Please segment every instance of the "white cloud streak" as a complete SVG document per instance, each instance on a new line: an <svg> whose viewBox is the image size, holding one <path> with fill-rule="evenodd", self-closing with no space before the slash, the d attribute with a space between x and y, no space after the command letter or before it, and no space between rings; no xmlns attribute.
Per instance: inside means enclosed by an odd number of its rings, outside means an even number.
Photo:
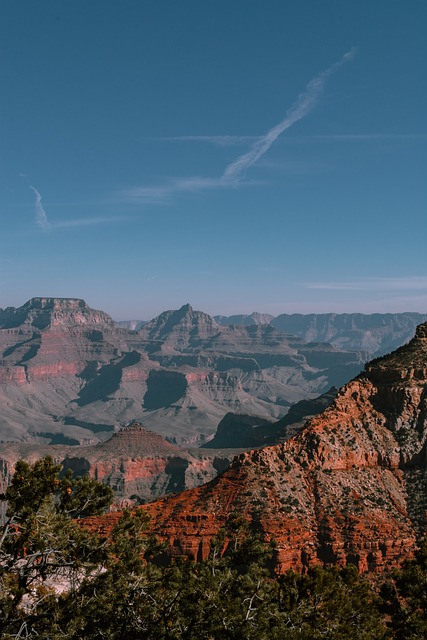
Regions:
<svg viewBox="0 0 427 640"><path fill-rule="evenodd" d="M210 189L221 188L225 186L220 178L207 178L195 176L183 178L174 178L163 184L143 187L132 187L120 192L129 200L136 202L143 202L149 204L158 204L167 203L174 194L186 192L195 193Z"/></svg>
<svg viewBox="0 0 427 640"><path fill-rule="evenodd" d="M427 133L358 133L336 134L300 135L292 135L286 137L287 143L294 143L299 144L303 143L342 142L410 142L425 141L427 138ZM165 137L155 138L155 140L171 142L187 142L204 143L219 147L232 147L247 143L260 143L265 136L204 135L188 135L186 136Z"/></svg>
<svg viewBox="0 0 427 640"><path fill-rule="evenodd" d="M50 222L44 209L41 203L42 198L40 193L29 181L27 176L21 173L20 175L25 179L28 187L35 195L35 220L37 225L45 232L51 231L55 229L66 229L71 228L92 226L106 224L116 223L131 219L131 216L107 216L80 218L71 218L54 222Z"/></svg>
<svg viewBox="0 0 427 640"><path fill-rule="evenodd" d="M49 221L46 213L41 203L41 196L38 190L29 184L29 187L35 195L35 202L36 222L40 227L44 231L49 231L52 227Z"/></svg>
<svg viewBox="0 0 427 640"><path fill-rule="evenodd" d="M209 189L228 188L239 185L245 176L248 169L253 165L266 153L281 134L307 115L317 104L329 77L345 64L354 58L357 49L352 48L337 62L332 65L309 82L304 92L300 94L296 101L287 112L283 120L262 136L251 137L243 136L182 136L178 138L163 138L169 140L203 141L224 146L251 140L252 145L249 151L239 156L226 167L222 175L218 178L191 177L187 178L174 178L163 184L129 188L122 190L121 195L134 202L157 203L164 203L169 201L173 194L187 192L198 192Z"/></svg>
<svg viewBox="0 0 427 640"><path fill-rule="evenodd" d="M37 225L45 232L51 230L52 226L45 211L41 202L42 198L39 192L29 181L26 175L21 173L20 175L24 178L26 182L29 189L34 193L35 197L35 220Z"/></svg>
<svg viewBox="0 0 427 640"><path fill-rule="evenodd" d="M54 223L50 226L55 229L64 229L78 227L83 227L100 225L105 224L118 223L123 221L132 219L131 216L113 216L109 217L99 217L68 219Z"/></svg>
<svg viewBox="0 0 427 640"><path fill-rule="evenodd" d="M281 134L307 115L316 105L324 89L327 79L341 67L354 58L356 51L354 48L344 54L341 60L334 64L314 78L309 82L304 92L298 97L296 101L288 111L282 121L266 133L262 138L255 142L250 150L246 153L240 156L233 162L227 166L222 177L223 181L237 182L245 175L246 171L264 155Z"/></svg>

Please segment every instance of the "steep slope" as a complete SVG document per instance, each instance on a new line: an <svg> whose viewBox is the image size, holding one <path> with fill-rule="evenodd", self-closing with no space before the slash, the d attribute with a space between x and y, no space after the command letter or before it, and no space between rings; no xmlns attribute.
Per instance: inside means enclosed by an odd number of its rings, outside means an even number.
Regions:
<svg viewBox="0 0 427 640"><path fill-rule="evenodd" d="M92 309L83 300L75 298L56 298L36 297L31 299L19 308L9 307L5 309L0 309L0 329L11 329L22 326L41 330L47 327L69 327L89 325L105 325L114 327L114 320L104 312Z"/></svg>
<svg viewBox="0 0 427 640"><path fill-rule="evenodd" d="M266 444L277 444L293 436L301 430L309 419L319 414L332 404L338 393L337 387L331 387L327 392L313 399L303 400L291 406L288 413L279 420L273 426L265 436Z"/></svg>
<svg viewBox="0 0 427 640"><path fill-rule="evenodd" d="M427 432L427 323L418 327L414 340L391 355L369 364L364 373L343 387L331 406L308 422L302 431L283 444L241 454L221 476L204 486L146 506L153 517L153 529L163 538L171 541L173 553L207 557L210 539L226 521L232 512L242 513L267 539L274 538L277 542L277 565L281 572L291 567L303 571L310 565L355 563L361 571L379 571L397 564L412 553L417 537L427 532L427 495L426 472Z"/></svg>
<svg viewBox="0 0 427 640"><path fill-rule="evenodd" d="M230 413L226 414L219 424L215 436L207 443L201 446L205 448L215 448L228 447L251 448L260 447L272 444L278 444L290 438L301 430L309 418L319 414L332 403L339 391L333 387L324 394L311 400L302 400L291 406L287 414L278 421L264 420L254 415Z"/></svg>
<svg viewBox="0 0 427 640"><path fill-rule="evenodd" d="M207 314L199 311L194 311L188 303L177 310L170 310L164 312L150 322L142 326L139 332L141 336L150 343L152 348L157 346L166 351L180 351L196 347L200 344L200 341L210 339L218 333L219 328L214 319Z"/></svg>
<svg viewBox="0 0 427 640"><path fill-rule="evenodd" d="M182 491L199 485L212 479L229 465L233 455L230 451L220 452L214 451L211 455L202 452L179 448L169 443L159 435L147 429L140 424L135 422L115 433L110 440L91 447L79 447L78 451L69 450L62 462L64 469L71 469L79 475L86 473L111 487L115 494L115 504L123 504L144 503L169 493Z"/></svg>
<svg viewBox="0 0 427 640"><path fill-rule="evenodd" d="M242 414L229 412L224 417L219 424L214 438L202 446L202 448L213 448L232 447L251 448L265 445L265 434L271 431L276 423L250 414Z"/></svg>

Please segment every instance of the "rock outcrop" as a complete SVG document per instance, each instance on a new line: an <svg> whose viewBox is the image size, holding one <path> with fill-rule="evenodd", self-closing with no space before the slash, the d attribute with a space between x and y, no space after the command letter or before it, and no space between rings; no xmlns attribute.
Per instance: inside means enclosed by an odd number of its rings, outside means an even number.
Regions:
<svg viewBox="0 0 427 640"><path fill-rule="evenodd" d="M109 486L115 491L114 508L142 504L170 493L174 493L198 486L216 477L217 473L226 469L238 450L206 451L195 449L184 449L173 445L157 434L134 422L114 433L110 439L93 446L50 446L33 444L5 445L0 453L0 492L4 492L11 479L17 459L24 458L31 462L48 454L52 455L56 462L62 464L64 471L71 469L76 475L88 475Z"/></svg>
<svg viewBox="0 0 427 640"><path fill-rule="evenodd" d="M105 325L114 326L114 320L104 312L91 309L84 300L75 298L58 298L34 297L22 306L18 308L9 307L5 309L0 309L0 329L9 329L24 326L41 330L47 327L63 327L91 325Z"/></svg>
<svg viewBox="0 0 427 640"><path fill-rule="evenodd" d="M141 504L170 493L174 493L198 486L216 477L218 471L226 469L234 455L228 451L223 453L215 451L210 455L197 450L182 449L169 443L159 435L147 429L138 423L133 423L114 434L109 441L90 447L79 447L79 451L69 450L62 462L64 469L71 469L78 475L87 474L109 486L114 490L116 507L122 505Z"/></svg>
<svg viewBox="0 0 427 640"><path fill-rule="evenodd" d="M208 340L218 334L220 328L212 317L202 312L193 310L190 304L187 303L178 310L171 310L163 312L156 318L142 326L139 332L142 337L151 343L151 347L158 345L167 352L170 349L178 351L186 350L189 347L194 347L202 340Z"/></svg>
<svg viewBox="0 0 427 640"><path fill-rule="evenodd" d="M0 437L4 441L22 441L29 437L38 442L54 441L61 434L77 444L92 443L109 436L117 420L126 420L134 416L126 411L137 400L129 393L126 403L121 402L122 415L117 411L111 417L105 409L119 392L125 377L145 382L150 366L146 354L133 350L126 340L130 333L117 329L112 319L104 312L91 309L84 301L78 299L34 298L18 309L8 308L0 312ZM97 417L85 408L97 402L105 407ZM93 430L87 427L94 423Z"/></svg>
<svg viewBox="0 0 427 640"><path fill-rule="evenodd" d="M178 310L165 312L136 331L118 327L106 313L92 309L81 299L33 298L21 307L0 310L0 441L19 442L29 438L39 443L92 445L107 439L117 425L136 419L177 443L202 443L212 437L217 425L227 412L253 413L263 419L278 418L286 413L289 406L302 399L315 397L332 384L339 385L351 378L364 364L360 353L342 352L326 344L309 344L298 338L286 335L269 325L221 327L208 315L185 305Z"/></svg>
<svg viewBox="0 0 427 640"><path fill-rule="evenodd" d="M274 538L277 543L276 563L279 572L291 568L302 571L313 565L336 565L355 564L360 571L378 572L397 565L412 553L418 537L427 533L427 324L420 325L412 342L390 355L368 364L364 372L341 389L331 406L308 422L302 431L283 444L243 453L235 458L228 470L206 485L144 506L153 517L153 529L161 538L171 541L172 553L204 558L208 554L210 540L233 512L244 515L254 529L268 539ZM108 517L97 525L110 526Z"/></svg>

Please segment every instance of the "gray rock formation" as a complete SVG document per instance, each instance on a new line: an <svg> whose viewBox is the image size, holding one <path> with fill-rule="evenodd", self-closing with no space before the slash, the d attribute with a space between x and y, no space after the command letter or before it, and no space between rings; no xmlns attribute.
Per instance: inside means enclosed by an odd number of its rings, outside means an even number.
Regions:
<svg viewBox="0 0 427 640"><path fill-rule="evenodd" d="M296 402L305 398L314 398L333 385L340 386L360 371L366 358L361 353L341 351L329 344L309 343L298 337L288 335L268 324L220 326L210 315L195 310L188 304L177 310L166 311L137 331L118 327L106 313L91 309L83 300L64 298L33 298L21 307L0 310L0 441L34 441L42 443L92 445L107 439L118 425L137 419L175 443L200 444L212 437L220 420L229 412L253 414L263 419L279 419Z"/></svg>
<svg viewBox="0 0 427 640"><path fill-rule="evenodd" d="M427 320L427 314L413 313L362 314L358 313L341 314L327 313L325 314L281 314L271 321L274 326L281 331L298 336L309 342L313 341L328 342L340 349L362 351L367 353L370 358L390 352L409 341L413 336L418 325Z"/></svg>
<svg viewBox="0 0 427 640"><path fill-rule="evenodd" d="M251 325L266 324L270 324L274 317L273 315L253 312L248 315L240 314L229 316L220 315L214 316L214 318L218 324L225 325L235 324L236 325Z"/></svg>

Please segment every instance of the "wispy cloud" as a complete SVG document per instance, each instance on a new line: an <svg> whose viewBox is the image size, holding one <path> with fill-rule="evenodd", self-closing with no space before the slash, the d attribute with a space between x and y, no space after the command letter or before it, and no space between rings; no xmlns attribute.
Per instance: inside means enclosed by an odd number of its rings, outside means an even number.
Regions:
<svg viewBox="0 0 427 640"><path fill-rule="evenodd" d="M97 217L69 219L59 221L52 223L51 227L55 229L62 229L78 227L83 227L100 225L117 223L132 219L132 216L113 216L109 217Z"/></svg>
<svg viewBox="0 0 427 640"><path fill-rule="evenodd" d="M156 138L156 140L171 142L187 142L206 143L221 147L231 147L236 146L250 142L258 141L262 136L256 136L218 135L185 135L183 136L177 136Z"/></svg>
<svg viewBox="0 0 427 640"><path fill-rule="evenodd" d="M300 285L310 289L325 290L350 291L354 290L367 291L406 291L410 290L415 291L427 291L427 276L411 276L407 277L389 277L363 278L351 281L335 282L322 282L300 283Z"/></svg>
<svg viewBox="0 0 427 640"><path fill-rule="evenodd" d="M48 219L47 213L46 213L41 202L42 200L41 194L39 192L29 181L26 175L21 173L20 175L24 178L26 182L29 189L34 193L35 199L35 220L37 225L45 232L51 230L52 226Z"/></svg>
<svg viewBox="0 0 427 640"><path fill-rule="evenodd" d="M287 143L296 143L335 142L388 142L423 141L427 139L427 133L418 132L420 133L354 133L332 134L302 135L291 135L286 137ZM162 137L154 138L158 141L175 142L187 142L204 143L219 147L231 147L249 143L260 143L264 136L211 135L184 135L186 136Z"/></svg>
<svg viewBox="0 0 427 640"><path fill-rule="evenodd" d="M245 177L248 169L252 166L266 153L281 134L312 111L317 104L329 77L345 64L354 58L356 51L353 47L339 60L310 81L304 92L299 95L295 103L290 107L282 121L261 136L251 137L217 136L182 136L178 138L167 138L171 140L205 141L225 146L250 140L252 145L249 151L239 156L226 167L222 175L217 178L192 177L186 178L174 178L162 184L128 188L120 193L132 201L158 203L167 202L173 194L185 192L199 192L206 189L227 188L239 185Z"/></svg>
<svg viewBox="0 0 427 640"><path fill-rule="evenodd" d="M178 193L187 192L196 193L210 189L220 188L225 186L220 178L208 178L195 176L182 178L174 178L162 184L151 186L131 187L122 191L120 195L125 195L126 199L136 202L153 203L164 203L168 202L171 196Z"/></svg>
<svg viewBox="0 0 427 640"><path fill-rule="evenodd" d="M281 134L307 115L316 105L324 89L327 79L341 67L354 58L356 51L354 48L344 54L341 60L334 64L314 78L309 82L304 92L298 97L296 101L288 111L282 121L266 133L261 139L254 143L251 149L246 153L240 156L226 167L222 179L233 182L238 181L244 176L246 171L264 155Z"/></svg>
<svg viewBox="0 0 427 640"><path fill-rule="evenodd" d="M384 133L348 133L346 134L324 134L304 136L291 136L287 137L287 141L292 143L341 142L398 142L423 141L427 139L427 133L392 133L388 134Z"/></svg>
<svg viewBox="0 0 427 640"><path fill-rule="evenodd" d="M41 202L42 198L40 193L29 181L27 176L21 173L20 175L24 178L29 189L34 193L35 199L35 219L36 223L44 232L51 231L55 229L62 229L92 226L105 224L118 223L132 218L129 216L104 216L80 218L72 218L51 222L48 218L47 214Z"/></svg>

